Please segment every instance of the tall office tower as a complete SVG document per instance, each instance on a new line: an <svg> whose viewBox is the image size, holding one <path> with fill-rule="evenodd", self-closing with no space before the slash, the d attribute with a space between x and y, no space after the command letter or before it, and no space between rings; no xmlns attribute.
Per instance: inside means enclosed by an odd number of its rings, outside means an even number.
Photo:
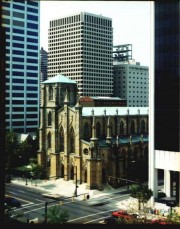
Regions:
<svg viewBox="0 0 180 229"><path fill-rule="evenodd" d="M113 38L112 19L104 16L91 14L91 13L82 12L73 15L50 21L48 44L48 78L55 76L59 72L78 82L78 91L80 96L112 96L113 90L112 63L112 50Z"/></svg>
<svg viewBox="0 0 180 229"><path fill-rule="evenodd" d="M37 130L39 126L39 17L40 5L39 1L23 1L13 0L11 1L2 1L2 26L5 27L6 33L6 102L5 106L6 110L5 124L7 130L12 130L18 133L31 133Z"/></svg>
<svg viewBox="0 0 180 229"><path fill-rule="evenodd" d="M46 79L47 81L47 71L48 57L48 53L42 48L44 47L41 47L40 52L40 89L41 87L42 81L43 83ZM40 95L40 104L41 102L41 93Z"/></svg>
<svg viewBox="0 0 180 229"><path fill-rule="evenodd" d="M141 66L139 62L135 62L132 58L132 45L128 44L126 45L122 45L114 46L113 49L113 94L115 97L119 97L127 100L127 106L132 107L148 107L149 105L149 67L145 66Z"/></svg>
<svg viewBox="0 0 180 229"><path fill-rule="evenodd" d="M180 206L180 2L178 1L159 1L155 1L154 5L155 17L154 15L155 27L155 67L154 90L155 97L154 104L154 133L150 137L150 141L153 142L153 135L154 135L154 151L150 150L149 183L157 197L158 184L157 183L158 177L162 172L162 176L164 179L164 190L166 194L171 200L175 200L178 206ZM151 117L152 121L153 117Z"/></svg>

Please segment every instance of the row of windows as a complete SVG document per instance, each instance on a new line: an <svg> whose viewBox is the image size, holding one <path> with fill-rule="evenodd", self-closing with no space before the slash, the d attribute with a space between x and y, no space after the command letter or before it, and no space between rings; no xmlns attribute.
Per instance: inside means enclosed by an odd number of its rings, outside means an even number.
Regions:
<svg viewBox="0 0 180 229"><path fill-rule="evenodd" d="M24 118L24 114L18 114L20 113L16 114L12 114L12 119L23 119ZM26 118L33 119L37 119L38 117L38 115L36 114L28 114L27 113ZM9 119L9 115L6 115L6 119ZM29 122L28 120L26 123L26 125L28 121Z"/></svg>
<svg viewBox="0 0 180 229"><path fill-rule="evenodd" d="M24 37L22 36L13 36L13 38L11 39L19 41L24 41ZM34 43L38 43L38 39L31 38L27 38L27 42ZM10 36L8 35L6 35L6 38L10 39Z"/></svg>
<svg viewBox="0 0 180 229"><path fill-rule="evenodd" d="M24 58L13 57L12 60L16 62L26 62L27 61L27 63L38 63L38 60L37 59L28 59L27 60ZM37 70L32 68L33 70ZM28 66L27 66L28 67ZM31 67L31 66L30 66ZM28 68L27 69L28 69Z"/></svg>
<svg viewBox="0 0 180 229"><path fill-rule="evenodd" d="M24 49L24 44L22 43L12 43L12 45L13 47L22 48ZM31 45L27 45L27 49L32 49L37 50L38 48L38 46ZM7 46L9 46L10 46L10 44L8 45L8 44L7 42Z"/></svg>
<svg viewBox="0 0 180 229"><path fill-rule="evenodd" d="M33 98L37 98L38 96L38 94L36 93L30 94L32 93L28 93L27 92L26 97L24 93L12 93L12 97L20 97ZM6 97L9 97L9 93L6 93Z"/></svg>
<svg viewBox="0 0 180 229"><path fill-rule="evenodd" d="M119 74L126 73L128 72L122 71L114 71L114 74ZM133 72L133 74L138 74L145 75L149 75L145 73ZM131 72L128 73L131 74ZM131 76L128 77L131 78ZM120 76L119 77L120 79ZM137 79L138 79L138 78L137 77ZM141 77L141 79L142 79L142 78Z"/></svg>
<svg viewBox="0 0 180 229"><path fill-rule="evenodd" d="M63 46L64 50L61 47L61 50L60 50L56 48L49 48L50 52L49 50L49 56L47 56L51 58L51 56L58 54L57 57L68 57L73 56L77 58L81 58L80 54L81 55L87 55L89 57L91 53L83 51L79 52L71 52L71 50L67 50L65 45L64 48ZM111 59L112 62L111 54L107 53L107 49L103 48L105 49L93 49L95 50L91 49L95 52L92 52L92 55L95 57L100 57L105 56ZM56 51L53 51L54 50ZM59 54L60 53L62 54Z"/></svg>
<svg viewBox="0 0 180 229"><path fill-rule="evenodd" d="M22 121L13 121L12 124L14 126L23 126L24 124L24 122ZM26 121L26 125L34 125L32 126L37 125L38 125L38 122L36 121Z"/></svg>
<svg viewBox="0 0 180 229"><path fill-rule="evenodd" d="M12 66L13 69L25 69L25 66L24 65L14 64ZM28 64L27 69L28 70L34 70L38 71L38 66L29 66ZM7 65L6 63L6 67L9 67L8 63Z"/></svg>
<svg viewBox="0 0 180 229"><path fill-rule="evenodd" d="M25 31L21 29L13 28L13 33L21 34L25 34ZM38 32L31 31L27 30L27 35L32 36L38 37L36 36L38 36ZM10 28L8 27L6 27L6 32L10 32Z"/></svg>
<svg viewBox="0 0 180 229"><path fill-rule="evenodd" d="M36 100L25 100L27 101L21 100L12 100L12 104L25 104L23 103L31 105L37 105L38 103L38 101Z"/></svg>
<svg viewBox="0 0 180 229"><path fill-rule="evenodd" d="M24 51L18 50L13 50L15 49L12 50L13 54L20 55L24 55ZM26 56L31 56L38 57L38 53L36 52L28 52L27 51Z"/></svg>
<svg viewBox="0 0 180 229"><path fill-rule="evenodd" d="M26 89L28 91L38 91L38 87L31 86L27 86ZM12 90L24 90L24 87L22 86L14 86L13 85ZM9 86L7 84L6 89L7 90L9 90Z"/></svg>
<svg viewBox="0 0 180 229"><path fill-rule="evenodd" d="M143 103L147 103L146 99L145 101L140 101L136 100L138 101L133 101L129 100L128 102L132 103L130 102L136 103L140 103L138 102Z"/></svg>
<svg viewBox="0 0 180 229"><path fill-rule="evenodd" d="M22 21L13 20L13 26L24 27L25 25L26 24ZM38 28L38 24L28 23L27 24L27 28L29 28L37 30ZM10 19L4 18L2 18L2 23L5 24L10 25Z"/></svg>
<svg viewBox="0 0 180 229"><path fill-rule="evenodd" d="M38 78L38 73L26 72L27 77L34 77ZM12 73L13 76L21 76L19 77L24 76L24 72L14 71ZM9 72L6 73L9 75Z"/></svg>

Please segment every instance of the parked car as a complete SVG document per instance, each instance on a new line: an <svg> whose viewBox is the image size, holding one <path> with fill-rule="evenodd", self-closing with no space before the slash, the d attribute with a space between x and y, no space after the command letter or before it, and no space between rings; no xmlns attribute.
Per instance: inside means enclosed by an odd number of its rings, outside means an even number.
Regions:
<svg viewBox="0 0 180 229"><path fill-rule="evenodd" d="M112 215L114 217L120 217L125 219L129 219L136 218L135 214L131 215L127 213L128 212L124 210L121 210L117 211L112 212L111 216Z"/></svg>
<svg viewBox="0 0 180 229"><path fill-rule="evenodd" d="M21 202L15 198L10 196L6 196L5 199L5 204L6 204L11 207L17 207L17 208L21 207Z"/></svg>
<svg viewBox="0 0 180 229"><path fill-rule="evenodd" d="M161 219L155 219L151 220L151 223L154 224L162 224L163 225L170 224L170 222L166 222L168 221L164 218L159 218Z"/></svg>
<svg viewBox="0 0 180 229"><path fill-rule="evenodd" d="M117 224L117 221L115 217L110 216L110 217L105 218L104 221L105 224Z"/></svg>

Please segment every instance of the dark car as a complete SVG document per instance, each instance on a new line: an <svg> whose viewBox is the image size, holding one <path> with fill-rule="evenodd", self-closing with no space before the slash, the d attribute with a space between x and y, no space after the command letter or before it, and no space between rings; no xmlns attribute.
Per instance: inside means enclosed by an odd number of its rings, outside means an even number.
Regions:
<svg viewBox="0 0 180 229"><path fill-rule="evenodd" d="M15 198L13 197L7 196L9 197L5 197L5 204L6 204L11 207L17 207L17 208L21 207L21 202Z"/></svg>
<svg viewBox="0 0 180 229"><path fill-rule="evenodd" d="M117 221L115 217L107 217L109 218L105 218L104 221L105 224L117 224Z"/></svg>

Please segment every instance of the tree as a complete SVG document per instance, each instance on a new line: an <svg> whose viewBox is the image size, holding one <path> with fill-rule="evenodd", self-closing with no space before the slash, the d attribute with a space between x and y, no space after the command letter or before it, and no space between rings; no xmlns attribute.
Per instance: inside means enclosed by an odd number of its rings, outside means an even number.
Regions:
<svg viewBox="0 0 180 229"><path fill-rule="evenodd" d="M47 222L51 224L64 224L68 221L69 217L69 215L67 211L60 208L60 206L52 206L54 207L50 207L48 210L47 215Z"/></svg>
<svg viewBox="0 0 180 229"><path fill-rule="evenodd" d="M144 203L147 203L153 194L153 191L152 190L148 188L148 185L136 184L135 184L131 186L131 191L130 196L134 198L138 199L138 207L139 205L138 209L140 210L140 204L142 203L144 207Z"/></svg>
<svg viewBox="0 0 180 229"><path fill-rule="evenodd" d="M10 177L11 169L15 167L15 156L14 156L18 146L18 141L16 133L12 131L8 131L6 132L5 141L5 170L8 175L9 175L9 179L11 179Z"/></svg>
<svg viewBox="0 0 180 229"><path fill-rule="evenodd" d="M35 158L30 158L29 162L30 160L31 170L31 171L34 177L34 178L38 178L42 175L43 171L43 167L41 165L37 164L37 159Z"/></svg>

